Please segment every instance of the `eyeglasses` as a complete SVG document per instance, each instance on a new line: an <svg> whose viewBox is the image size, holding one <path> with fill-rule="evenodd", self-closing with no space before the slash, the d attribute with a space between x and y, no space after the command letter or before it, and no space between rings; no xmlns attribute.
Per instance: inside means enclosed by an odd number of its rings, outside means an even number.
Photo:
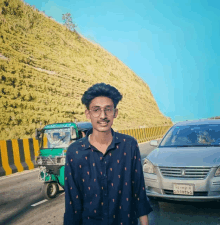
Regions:
<svg viewBox="0 0 220 225"><path fill-rule="evenodd" d="M103 109L102 109L99 107L95 108L91 108L93 109L89 110L91 113L93 117L99 117L101 114L101 112ZM108 107L104 108L104 111L104 112L106 116L110 116L114 115L114 111L115 111L113 107Z"/></svg>

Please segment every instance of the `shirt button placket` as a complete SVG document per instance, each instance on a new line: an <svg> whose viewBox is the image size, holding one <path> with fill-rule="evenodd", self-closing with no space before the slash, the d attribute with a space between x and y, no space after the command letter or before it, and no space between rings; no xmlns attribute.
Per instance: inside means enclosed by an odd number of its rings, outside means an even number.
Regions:
<svg viewBox="0 0 220 225"><path fill-rule="evenodd" d="M107 185L107 168L106 168L107 166L106 157L103 157L102 160L102 170L103 174L102 172L103 189L103 200L104 204L103 206L104 220L107 225L108 223L108 200Z"/></svg>

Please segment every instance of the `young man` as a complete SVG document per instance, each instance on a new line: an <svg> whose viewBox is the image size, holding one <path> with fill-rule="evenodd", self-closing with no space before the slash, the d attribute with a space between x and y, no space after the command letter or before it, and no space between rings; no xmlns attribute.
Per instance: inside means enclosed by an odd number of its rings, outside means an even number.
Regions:
<svg viewBox="0 0 220 225"><path fill-rule="evenodd" d="M123 98L117 89L109 85L103 83L99 83L92 86L85 92L82 98L82 103L86 105L86 110L85 112L87 119L91 120L94 129L89 130L84 138L80 139L69 146L66 156L65 175L65 204L64 225L128 225L132 224L137 225L139 219L142 225L148 225L148 220L147 216L152 210L147 199L146 194L139 149L137 142L133 137L115 132L111 128L114 119L118 114L117 104Z"/></svg>

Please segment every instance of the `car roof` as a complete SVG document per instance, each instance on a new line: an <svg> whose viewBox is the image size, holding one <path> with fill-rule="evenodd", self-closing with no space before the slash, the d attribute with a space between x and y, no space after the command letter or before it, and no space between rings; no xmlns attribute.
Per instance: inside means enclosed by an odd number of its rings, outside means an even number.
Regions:
<svg viewBox="0 0 220 225"><path fill-rule="evenodd" d="M199 119L201 120L197 120L185 121L176 123L174 126L179 126L194 125L198 125L213 124L220 124L220 119Z"/></svg>

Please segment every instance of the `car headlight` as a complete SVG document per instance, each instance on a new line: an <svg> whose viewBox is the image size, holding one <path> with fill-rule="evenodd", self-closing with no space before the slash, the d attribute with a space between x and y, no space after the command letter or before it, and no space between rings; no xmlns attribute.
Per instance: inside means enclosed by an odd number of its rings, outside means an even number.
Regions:
<svg viewBox="0 0 220 225"><path fill-rule="evenodd" d="M155 166L147 159L144 160L143 168L143 172L153 174L155 174Z"/></svg>
<svg viewBox="0 0 220 225"><path fill-rule="evenodd" d="M215 173L215 176L220 176L220 167L218 167Z"/></svg>

